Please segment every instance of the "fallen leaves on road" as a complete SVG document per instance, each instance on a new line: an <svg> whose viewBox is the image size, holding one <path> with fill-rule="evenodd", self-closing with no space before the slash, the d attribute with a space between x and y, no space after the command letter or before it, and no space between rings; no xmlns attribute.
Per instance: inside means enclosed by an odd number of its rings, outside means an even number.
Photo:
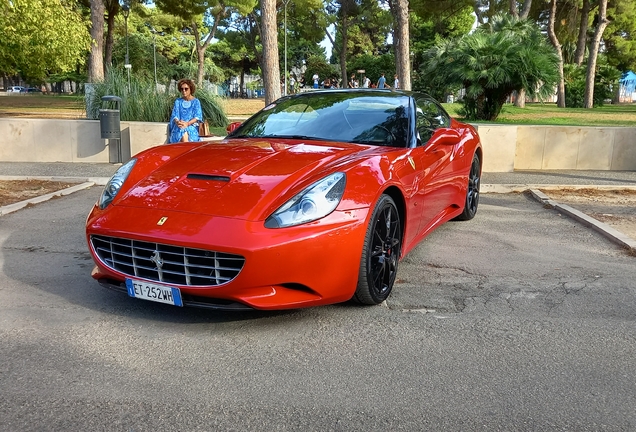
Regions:
<svg viewBox="0 0 636 432"><path fill-rule="evenodd" d="M568 205L580 211L593 218L605 223L610 226L633 239L636 240L636 190L628 189L607 190L597 189L584 189L567 188L558 190L542 190L545 194L558 203Z"/></svg>
<svg viewBox="0 0 636 432"><path fill-rule="evenodd" d="M21 201L61 190L74 185L69 183L43 180L32 180L4 180L0 181L0 206L3 206Z"/></svg>

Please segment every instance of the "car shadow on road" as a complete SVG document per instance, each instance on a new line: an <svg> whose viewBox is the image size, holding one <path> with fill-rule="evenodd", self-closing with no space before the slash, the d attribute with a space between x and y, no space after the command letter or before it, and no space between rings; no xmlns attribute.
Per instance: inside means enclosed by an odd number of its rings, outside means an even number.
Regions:
<svg viewBox="0 0 636 432"><path fill-rule="evenodd" d="M192 308L184 308L131 298L125 294L112 291L102 287L90 275L94 264L88 251L84 230L86 213L94 201L96 193L93 189L78 192L63 198L36 205L2 217L0 228L0 283L8 297L23 305L35 308L51 309L77 307L89 309L95 312L138 319L176 323L215 323L284 318L297 314L300 310L268 311L249 311L233 312Z"/></svg>

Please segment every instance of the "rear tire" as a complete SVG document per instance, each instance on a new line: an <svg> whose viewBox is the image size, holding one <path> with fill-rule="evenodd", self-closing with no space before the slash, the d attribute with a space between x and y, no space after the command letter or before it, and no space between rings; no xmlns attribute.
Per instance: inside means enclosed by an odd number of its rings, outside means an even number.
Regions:
<svg viewBox="0 0 636 432"><path fill-rule="evenodd" d="M454 220L461 221L466 221L474 218L477 212L479 201L481 174L481 164L479 156L475 154L472 161L471 168L468 179L468 183L463 213L456 217Z"/></svg>
<svg viewBox="0 0 636 432"><path fill-rule="evenodd" d="M376 204L367 228L360 265L358 284L352 300L367 305L373 305L381 303L389 296L396 278L401 249L402 233L401 223L396 205L393 199L387 195L382 195Z"/></svg>

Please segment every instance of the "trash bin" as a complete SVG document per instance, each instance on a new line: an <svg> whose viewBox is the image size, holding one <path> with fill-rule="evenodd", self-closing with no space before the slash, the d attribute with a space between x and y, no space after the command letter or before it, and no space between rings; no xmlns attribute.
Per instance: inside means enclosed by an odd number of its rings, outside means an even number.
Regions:
<svg viewBox="0 0 636 432"><path fill-rule="evenodd" d="M109 163L122 163L121 140L120 113L121 99L116 96L108 95L102 97L102 107L99 111L101 138L109 140Z"/></svg>
<svg viewBox="0 0 636 432"><path fill-rule="evenodd" d="M102 107L99 111L101 138L104 139L121 139L120 120L120 112L121 98L114 96L104 96L101 98L102 102Z"/></svg>

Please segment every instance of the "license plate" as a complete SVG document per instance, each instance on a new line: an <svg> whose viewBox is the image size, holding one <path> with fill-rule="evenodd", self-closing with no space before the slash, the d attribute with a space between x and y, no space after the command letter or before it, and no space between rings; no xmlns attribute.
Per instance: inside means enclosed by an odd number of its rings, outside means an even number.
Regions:
<svg viewBox="0 0 636 432"><path fill-rule="evenodd" d="M141 281L129 279L126 279L126 285L129 296L142 299L168 304L179 306L183 306L180 290L177 288Z"/></svg>

